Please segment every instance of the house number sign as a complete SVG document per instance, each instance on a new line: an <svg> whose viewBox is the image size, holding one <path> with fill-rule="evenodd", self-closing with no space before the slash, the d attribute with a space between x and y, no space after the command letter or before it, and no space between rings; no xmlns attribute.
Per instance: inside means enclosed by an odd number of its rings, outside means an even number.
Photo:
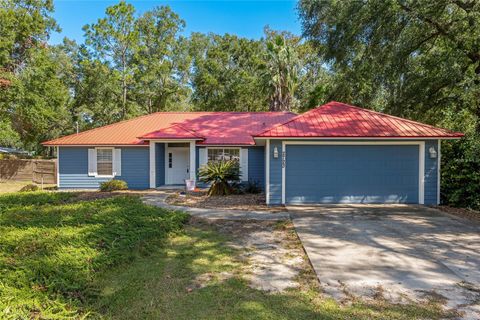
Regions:
<svg viewBox="0 0 480 320"><path fill-rule="evenodd" d="M282 168L285 168L286 166L286 153L284 150L282 153Z"/></svg>

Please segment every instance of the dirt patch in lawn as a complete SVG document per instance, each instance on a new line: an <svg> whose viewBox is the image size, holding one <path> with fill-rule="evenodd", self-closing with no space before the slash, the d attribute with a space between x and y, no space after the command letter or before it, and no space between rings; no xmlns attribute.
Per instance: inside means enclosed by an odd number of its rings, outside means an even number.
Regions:
<svg viewBox="0 0 480 320"><path fill-rule="evenodd" d="M447 206L436 206L435 208L447 213L450 214L473 221L480 223L480 211L478 211L470 209L462 208L458 208Z"/></svg>
<svg viewBox="0 0 480 320"><path fill-rule="evenodd" d="M23 187L30 184L34 184L33 182L29 181L18 181L0 180L0 195L1 193L5 193L18 192ZM52 184L44 184L43 186L44 190L48 190L56 186ZM40 188L42 188L42 184L35 184Z"/></svg>
<svg viewBox="0 0 480 320"><path fill-rule="evenodd" d="M79 201L90 201L115 197L122 196L140 196L155 193L155 191L146 191L128 190L118 191L106 192L95 190L87 190L89 191L81 190L71 190L65 192L70 192L75 195L71 200L72 202ZM66 191L61 191L64 192Z"/></svg>
<svg viewBox="0 0 480 320"><path fill-rule="evenodd" d="M238 275L246 279L252 288L270 292L282 292L289 288L299 288L307 282L310 287L314 282L318 282L305 254L291 222L287 221L243 221L221 220L210 220L195 218L191 218L191 224L213 227L217 231L228 236L230 240L227 245L239 251L237 258L243 265L238 271ZM194 287L203 287L199 280L215 278L214 274L195 278ZM220 278L227 278L234 275L224 275Z"/></svg>
<svg viewBox="0 0 480 320"><path fill-rule="evenodd" d="M71 201L90 201L94 200L103 199L119 196L125 196L125 194L114 192L75 192L75 197L72 198Z"/></svg>
<svg viewBox="0 0 480 320"><path fill-rule="evenodd" d="M174 205L201 208L217 208L234 210L255 211L260 211L277 212L288 211L283 207L270 207L265 204L265 194L246 194L222 196L207 196L207 191L196 191L194 192L188 192L185 194L181 194L178 192L167 197L165 201L169 204Z"/></svg>

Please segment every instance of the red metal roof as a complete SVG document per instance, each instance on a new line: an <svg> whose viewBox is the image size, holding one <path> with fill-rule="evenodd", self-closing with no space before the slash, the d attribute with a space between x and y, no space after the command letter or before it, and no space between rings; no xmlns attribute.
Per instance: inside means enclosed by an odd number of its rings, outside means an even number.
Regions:
<svg viewBox="0 0 480 320"><path fill-rule="evenodd" d="M106 145L146 145L149 139L187 139L199 140L196 144L209 145L251 145L255 144L253 137L269 137L332 138L461 138L463 134L405 119L337 102L331 102L297 116L288 112L160 112L147 115L63 137L43 143L47 146Z"/></svg>
<svg viewBox="0 0 480 320"><path fill-rule="evenodd" d="M293 118L283 123L254 136L259 137L322 137L371 138L459 138L464 135L458 132L454 132L413 121L361 108L338 102L332 101Z"/></svg>
<svg viewBox="0 0 480 320"><path fill-rule="evenodd" d="M196 143L208 145L254 145L253 135L279 124L284 123L296 115L288 112L159 112L124 121L59 138L43 143L46 146L105 145L144 145L149 143L140 137L160 131L159 135L169 135L168 139L185 139L188 131L195 136L205 139ZM175 136L176 132L180 136Z"/></svg>
<svg viewBox="0 0 480 320"><path fill-rule="evenodd" d="M144 140L161 139L175 139L200 140L204 140L204 138L194 132L187 129L178 124L175 124L169 127L159 130L145 134L137 138Z"/></svg>

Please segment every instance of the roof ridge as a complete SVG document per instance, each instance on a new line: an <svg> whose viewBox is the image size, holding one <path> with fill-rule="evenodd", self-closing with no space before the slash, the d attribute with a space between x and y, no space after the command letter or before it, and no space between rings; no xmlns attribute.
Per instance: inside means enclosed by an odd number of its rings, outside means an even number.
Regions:
<svg viewBox="0 0 480 320"><path fill-rule="evenodd" d="M273 126L267 129L253 135L252 137L255 137L264 134L264 133L279 127L286 125L286 124L291 122L298 118L299 118L313 111L322 106L316 106L316 107L305 112L300 114L298 114L294 117L293 118L286 121ZM292 112L287 112L285 113L289 113L296 114Z"/></svg>
<svg viewBox="0 0 480 320"><path fill-rule="evenodd" d="M143 118L152 116L158 114L212 114L219 113L228 114L226 113L233 114L238 113L251 114L256 114L254 113L260 114L277 113L286 114L290 113L295 114L292 112L288 111L267 111L251 112L229 111L159 111L151 113L142 115L129 119L125 119L118 122L111 123L106 125L89 129L78 133L74 133L64 136L52 139L44 143L51 144L58 140L74 136L78 136L95 131L101 129L110 127L135 120ZM161 130L159 129L154 131Z"/></svg>
<svg viewBox="0 0 480 320"><path fill-rule="evenodd" d="M165 129L167 129L172 127L175 126L179 127L185 131L186 131L199 138L205 139L205 137L199 135L193 130L189 130L191 129L186 128L182 125L179 123L173 123L172 125L166 128ZM160 129L156 131L159 131L164 130L164 129Z"/></svg>
<svg viewBox="0 0 480 320"><path fill-rule="evenodd" d="M111 127L115 125L116 125L129 122L135 120L151 116L162 112L158 111L153 113L142 115L129 119L125 119L118 122L113 123L98 127L93 128L88 130L77 133L75 133L57 138L47 141L48 144L51 144L51 142L55 142L57 140L62 139L73 136L77 136L92 132L101 129Z"/></svg>
<svg viewBox="0 0 480 320"><path fill-rule="evenodd" d="M232 114L240 113L247 114L276 114L274 113L283 114L295 114L294 112L288 111L160 111L153 113L147 115L157 114L155 113L170 114L222 114L229 113ZM134 119L139 118L137 117L135 118L131 118ZM144 116L146 115L141 115Z"/></svg>
<svg viewBox="0 0 480 320"><path fill-rule="evenodd" d="M140 139L144 139L142 138L148 135L167 130L173 127L178 127L184 131L196 137L203 139L205 139L205 137L199 135L194 131L186 128L180 124L178 123L173 123L167 127L158 129L144 133L138 136L137 138Z"/></svg>
<svg viewBox="0 0 480 320"><path fill-rule="evenodd" d="M385 116L399 120L404 121L406 121L414 124L423 126L428 127L428 128L437 130L439 129L443 130L448 131L451 133L459 133L448 129L435 127L435 126L427 124L413 120L396 116L374 110L351 105L345 103L334 101L332 101L328 103L328 104L332 102L341 104L348 107L361 110L380 115Z"/></svg>
<svg viewBox="0 0 480 320"><path fill-rule="evenodd" d="M409 119L403 118L385 113L373 110L352 105L338 101L332 100L327 103L320 105L294 117L283 123L274 126L255 135L256 136L261 135L276 128L286 125L289 123L294 121L318 110L328 105L338 104L342 106L350 108L368 112L370 113L388 117L388 118L392 118L397 120L404 121L417 125L421 125L430 129L443 130L452 134L460 134L460 132L456 132L448 129L442 128L438 128L432 125L426 124L416 121Z"/></svg>

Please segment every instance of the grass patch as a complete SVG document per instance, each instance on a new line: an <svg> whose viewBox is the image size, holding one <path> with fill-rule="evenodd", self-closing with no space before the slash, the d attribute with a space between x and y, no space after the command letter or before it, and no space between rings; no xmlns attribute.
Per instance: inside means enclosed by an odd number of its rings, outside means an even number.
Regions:
<svg viewBox="0 0 480 320"><path fill-rule="evenodd" d="M250 288L237 272L243 262L236 260L237 252L226 244L229 239L206 225L189 225L182 234L170 238L166 246L148 257L137 260L132 264L108 272L97 279L97 287L102 288L99 298L92 307L101 316L112 319L130 319L134 318L149 319L433 319L446 318L452 315L443 312L439 304L434 301L423 304L394 305L382 300L368 302L354 301L349 305L343 306L331 299L324 298L319 291L311 272L305 272L302 276L305 280L301 288L288 290L287 292L272 294ZM189 289L198 277L207 273L214 274L233 273L231 278L214 277L201 288Z"/></svg>
<svg viewBox="0 0 480 320"><path fill-rule="evenodd" d="M93 280L105 270L130 263L137 257L146 256L161 244L169 234L179 230L187 218L187 214L167 211L142 204L138 197L126 196L90 201L75 201L76 195L72 193L55 193L34 192L0 195L0 318L55 318L78 317L90 314L89 304L97 298L99 291Z"/></svg>

